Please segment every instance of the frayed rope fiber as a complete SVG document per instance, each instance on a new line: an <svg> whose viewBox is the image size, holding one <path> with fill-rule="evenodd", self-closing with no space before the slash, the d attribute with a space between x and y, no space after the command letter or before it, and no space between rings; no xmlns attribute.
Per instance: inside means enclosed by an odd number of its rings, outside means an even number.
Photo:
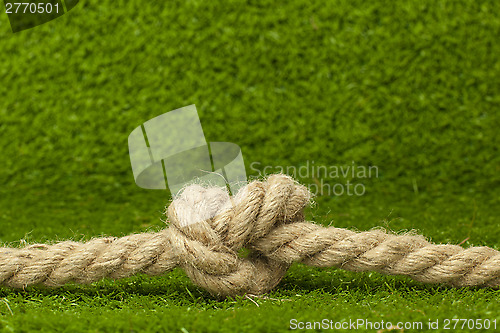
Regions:
<svg viewBox="0 0 500 333"><path fill-rule="evenodd" d="M500 283L500 252L489 247L472 247L465 249L457 245L434 245L420 235L408 234L397 235L380 229L358 232L332 227L325 227L304 221L303 210L311 200L311 195L307 188L286 175L272 175L265 182L253 181L240 190L236 196L230 198L224 190L193 185L186 188L182 194L172 202L167 211L170 226L160 232L135 234L119 238L110 237L93 239L85 243L66 241L51 245L37 244L19 248L0 248L0 285L16 288L22 288L31 285L61 286L68 282L90 283L106 277L117 279L140 273L159 275L180 266L192 281L214 295L224 297L237 295L266 293L277 285L294 261L317 267L336 267L355 272L372 271L395 275L405 275L423 283L442 283L453 286L477 286L498 287ZM244 247L251 253L244 258L237 253Z"/></svg>

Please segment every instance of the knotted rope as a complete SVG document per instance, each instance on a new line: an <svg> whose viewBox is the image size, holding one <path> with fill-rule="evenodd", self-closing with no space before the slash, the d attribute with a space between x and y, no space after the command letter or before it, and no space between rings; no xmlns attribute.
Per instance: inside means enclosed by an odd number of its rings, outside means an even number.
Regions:
<svg viewBox="0 0 500 333"><path fill-rule="evenodd" d="M181 266L193 282L217 296L230 296L247 293L261 294L269 291L277 285L294 261L317 267L336 267L357 272L368 271L409 276L415 280L427 283L442 283L454 286L481 286L498 287L500 283L500 252L489 247L472 247L465 249L457 245L436 245L426 241L423 236L412 234L397 235L380 229L358 232L332 227L324 227L304 221L303 210L312 197L309 191L289 177L282 175L273 175L264 182L254 181L246 186L234 197L229 197L224 190L191 185L168 207L169 227L159 232L135 234L119 238L109 237L93 239L85 243L66 241L51 245L37 244L19 248L0 248L0 285L16 288L39 284L56 287L71 281L78 283L90 283L106 277L117 279L140 273L159 275ZM251 251L247 257L240 256L239 252L243 247Z"/></svg>

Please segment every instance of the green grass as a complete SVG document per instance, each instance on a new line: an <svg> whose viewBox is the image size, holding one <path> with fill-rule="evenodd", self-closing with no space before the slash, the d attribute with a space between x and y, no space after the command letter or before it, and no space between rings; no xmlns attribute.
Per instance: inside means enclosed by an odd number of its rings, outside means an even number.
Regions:
<svg viewBox="0 0 500 333"><path fill-rule="evenodd" d="M250 163L259 162L261 166L302 166L312 160L317 165L376 165L380 176L360 181L367 187L365 196L316 196L316 205L306 211L308 218L322 224L365 230L382 224L394 230L417 229L434 241L500 247L500 140L497 132L500 127L500 1L318 1L290 0L278 5L273 1L83 1L68 14L34 29L11 34L6 14L0 15L0 152L0 241L15 246L23 239L29 242L46 242L69 238L81 240L104 234L118 236L163 227L162 212L170 197L167 192L142 190L134 184L128 155L127 136L134 128L152 117L189 104L197 105L207 140L233 142L241 146L249 174L257 176ZM292 317L302 321L365 319L373 321L434 321L449 318L496 319L500 327L499 291L488 289L457 289L419 284L403 277L388 277L374 273L358 274L332 269L316 269L295 265L268 299L239 298L219 302L192 284L181 270L155 278L139 276L115 282L107 280L88 286L69 285L57 290L30 287L20 292L0 287L0 329L7 331L139 331L208 332L287 331ZM313 177L299 178L304 184L315 184Z"/></svg>

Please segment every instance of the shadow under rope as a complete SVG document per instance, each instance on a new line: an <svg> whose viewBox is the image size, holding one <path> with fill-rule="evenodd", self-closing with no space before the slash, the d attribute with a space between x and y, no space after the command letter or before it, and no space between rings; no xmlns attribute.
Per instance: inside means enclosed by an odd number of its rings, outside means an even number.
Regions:
<svg viewBox="0 0 500 333"><path fill-rule="evenodd" d="M334 296L341 293L354 293L365 296L372 296L382 293L392 293L400 292L399 296L410 299L414 299L416 293L424 292L430 296L453 290L486 291L497 291L491 288L471 287L456 288L443 285L427 284L416 282L407 277L397 276L388 276L372 272L356 273L332 269L328 270L308 267L301 264L294 264L277 287L267 294L271 299L288 298L287 300L299 299L307 294L320 292L321 294ZM114 281L107 278L89 285L69 283L63 287L53 288L42 286L31 286L24 289L12 289L5 287L0 287L0 297L19 296L25 298L35 298L39 296L51 296L62 297L69 295L76 298L80 296L93 297L107 297L110 301L117 300L123 300L128 296L160 296L165 300L170 300L174 303L189 301L190 302L204 302L223 301L223 300L194 285L180 268L176 268L172 271L162 276L153 277L142 274ZM230 299L246 298L244 296L238 296Z"/></svg>

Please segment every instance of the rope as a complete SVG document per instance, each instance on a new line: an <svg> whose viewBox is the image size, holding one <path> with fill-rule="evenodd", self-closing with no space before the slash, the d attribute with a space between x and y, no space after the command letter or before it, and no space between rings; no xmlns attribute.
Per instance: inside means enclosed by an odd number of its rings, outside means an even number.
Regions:
<svg viewBox="0 0 500 333"><path fill-rule="evenodd" d="M140 273L160 275L180 266L195 284L215 295L224 297L245 294L261 294L269 291L277 285L294 261L317 267L336 267L356 272L369 271L408 276L423 283L441 283L456 287L467 286L499 287L500 283L500 252L489 247L471 247L466 249L452 244L437 245L429 242L422 236L410 233L398 235L379 229L361 232L332 227L324 227L304 221L303 210L311 200L311 193L286 175L273 175L263 182L253 181L240 190L235 197L230 198L223 189L191 185L167 209L170 226L160 232L135 234L119 238L109 237L93 239L85 243L66 241L51 245L35 244L20 248L0 248L0 285L16 288L23 288L30 285L61 286L71 281L86 284L108 277L118 279ZM245 257L238 255L243 247L251 253Z"/></svg>

